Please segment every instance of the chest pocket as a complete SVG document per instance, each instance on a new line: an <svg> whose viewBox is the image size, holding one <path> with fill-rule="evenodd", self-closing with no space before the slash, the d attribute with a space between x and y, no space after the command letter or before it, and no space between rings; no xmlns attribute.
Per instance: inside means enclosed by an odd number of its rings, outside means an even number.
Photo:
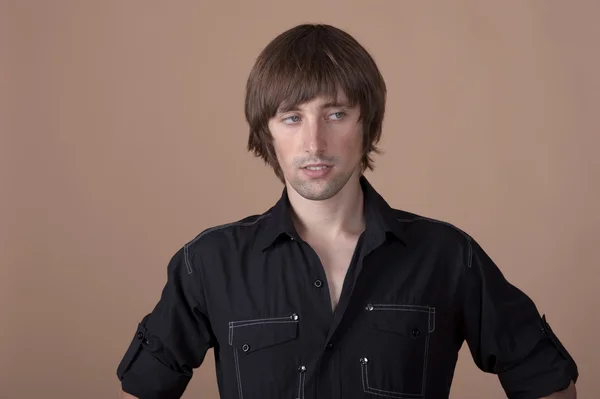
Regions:
<svg viewBox="0 0 600 399"><path fill-rule="evenodd" d="M370 328L374 331L372 338L365 346L364 353L360 360L360 367L363 391L379 397L402 398L423 398L426 380L429 344L430 339L435 330L435 308L426 306L412 305L382 304L370 304L365 307Z"/></svg>
<svg viewBox="0 0 600 399"><path fill-rule="evenodd" d="M288 316L247 320L229 322L229 343L233 349L234 362L239 394L240 399L257 395L263 398L280 398L287 394L288 390L297 384L299 362L296 342L298 337L299 317L293 313Z"/></svg>

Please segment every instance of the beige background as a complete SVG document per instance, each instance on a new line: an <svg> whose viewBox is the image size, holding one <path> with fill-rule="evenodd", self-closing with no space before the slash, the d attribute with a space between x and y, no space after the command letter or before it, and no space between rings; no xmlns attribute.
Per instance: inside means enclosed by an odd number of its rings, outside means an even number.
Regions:
<svg viewBox="0 0 600 399"><path fill-rule="evenodd" d="M389 86L389 97L382 146L385 151L369 179L393 206L452 222L472 234L493 257L510 280L534 298L580 366L579 398L599 397L600 348L597 336L600 328L598 254L600 239L600 136L600 3L596 1L420 1L292 2L260 0L232 2L122 0L66 1L1 0L0 11L0 195L0 398L115 398L119 389L115 371L140 318L154 306L165 280L167 260L182 244L207 227L265 211L278 197L282 188L271 171L245 151L247 129L243 117L243 91L246 77L259 51L278 33L301 22L329 22L353 34L375 57ZM451 398L504 398L496 377L476 370L465 345L461 354ZM217 398L212 351L193 380L185 398Z"/></svg>

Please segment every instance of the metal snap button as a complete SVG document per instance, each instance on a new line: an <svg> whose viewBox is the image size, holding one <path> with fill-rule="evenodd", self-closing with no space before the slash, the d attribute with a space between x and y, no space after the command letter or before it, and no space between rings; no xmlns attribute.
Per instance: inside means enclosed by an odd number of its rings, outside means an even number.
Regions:
<svg viewBox="0 0 600 399"><path fill-rule="evenodd" d="M360 361L363 365L368 363L368 359L365 357L363 358L361 358Z"/></svg>
<svg viewBox="0 0 600 399"><path fill-rule="evenodd" d="M298 370L300 372L304 372L306 371L306 367L303 365L299 367Z"/></svg>
<svg viewBox="0 0 600 399"><path fill-rule="evenodd" d="M418 328L414 328L412 331L412 336L416 338L416 337L420 336L420 330Z"/></svg>
<svg viewBox="0 0 600 399"><path fill-rule="evenodd" d="M322 287L323 284L321 280L317 279L314 283L315 287L319 288Z"/></svg>
<svg viewBox="0 0 600 399"><path fill-rule="evenodd" d="M248 344L243 344L242 349L245 352L247 352L250 348Z"/></svg>
<svg viewBox="0 0 600 399"><path fill-rule="evenodd" d="M299 316L297 314L293 313L290 317L291 319L295 321L299 319Z"/></svg>
<svg viewBox="0 0 600 399"><path fill-rule="evenodd" d="M138 332L137 334L137 338L140 340L142 340L144 338L144 334L142 332Z"/></svg>
<svg viewBox="0 0 600 399"><path fill-rule="evenodd" d="M365 308L366 310L371 311L375 308L373 306L372 304L368 304Z"/></svg>

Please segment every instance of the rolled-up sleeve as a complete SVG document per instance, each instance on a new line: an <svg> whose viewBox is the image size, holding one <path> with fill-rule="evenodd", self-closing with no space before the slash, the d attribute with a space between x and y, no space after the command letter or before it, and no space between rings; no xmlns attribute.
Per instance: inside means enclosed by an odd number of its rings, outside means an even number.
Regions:
<svg viewBox="0 0 600 399"><path fill-rule="evenodd" d="M153 310L140 321L131 342L117 368L117 375L124 391L142 399L163 399L180 398L185 390L193 374L193 370L201 365L208 349L213 346L214 338L206 312L203 294L201 273L190 261L188 254L188 247L183 247L171 259L167 268L167 280L159 300Z"/></svg>
<svg viewBox="0 0 600 399"><path fill-rule="evenodd" d="M499 269L477 242L471 239L470 254L463 281L463 316L465 337L474 361L481 370L498 375L501 384L508 398L515 399L532 399L547 396L557 391L567 388L571 381L576 382L578 377L578 371L576 363L549 326L545 316L541 317L535 304L526 294L507 281Z"/></svg>

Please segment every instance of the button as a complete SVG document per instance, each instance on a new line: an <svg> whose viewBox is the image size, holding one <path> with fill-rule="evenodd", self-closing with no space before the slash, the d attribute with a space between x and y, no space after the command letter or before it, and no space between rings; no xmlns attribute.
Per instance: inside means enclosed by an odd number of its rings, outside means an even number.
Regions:
<svg viewBox="0 0 600 399"><path fill-rule="evenodd" d="M138 332L137 334L137 338L140 340L142 340L144 338L144 334L142 332Z"/></svg>
<svg viewBox="0 0 600 399"><path fill-rule="evenodd" d="M290 318L295 321L299 319L299 316L298 315L294 313L294 314L291 315Z"/></svg>
<svg viewBox="0 0 600 399"><path fill-rule="evenodd" d="M141 342L145 345L149 345L150 343L151 342L147 339L145 339Z"/></svg>
<svg viewBox="0 0 600 399"><path fill-rule="evenodd" d="M319 288L322 287L323 284L321 280L317 279L314 283L315 287Z"/></svg>
<svg viewBox="0 0 600 399"><path fill-rule="evenodd" d="M363 363L363 365L368 363L368 359L365 357L366 358L361 358L360 361L362 365Z"/></svg>
<svg viewBox="0 0 600 399"><path fill-rule="evenodd" d="M416 328L412 330L412 336L416 338L416 337L420 336L420 330L417 328Z"/></svg>
<svg viewBox="0 0 600 399"><path fill-rule="evenodd" d="M245 352L247 352L250 348L248 344L243 344L242 349Z"/></svg>
<svg viewBox="0 0 600 399"><path fill-rule="evenodd" d="M304 372L306 371L306 367L303 365L299 367L298 370L298 371L303 373Z"/></svg>
<svg viewBox="0 0 600 399"><path fill-rule="evenodd" d="M331 350L333 348L333 344L332 343L328 343L326 346L326 350L327 349Z"/></svg>
<svg viewBox="0 0 600 399"><path fill-rule="evenodd" d="M369 304L366 306L366 310L371 311L374 309L373 305L371 304Z"/></svg>

